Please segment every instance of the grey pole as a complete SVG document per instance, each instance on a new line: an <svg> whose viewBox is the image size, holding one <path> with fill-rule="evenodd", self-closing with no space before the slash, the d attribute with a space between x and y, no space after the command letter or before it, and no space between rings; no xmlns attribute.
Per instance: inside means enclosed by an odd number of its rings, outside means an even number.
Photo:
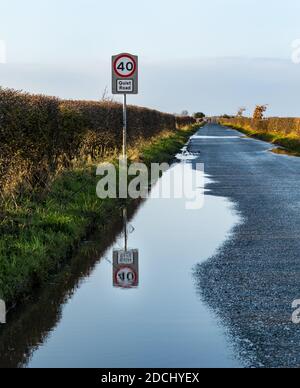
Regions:
<svg viewBox="0 0 300 388"><path fill-rule="evenodd" d="M126 161L127 155L127 96L128 95L124 94L123 105L123 159L124 163L127 163L127 159ZM128 239L127 230L127 208L124 208L123 213L124 228L125 240L125 252L127 252L127 248L128 242L127 244Z"/></svg>
<svg viewBox="0 0 300 388"><path fill-rule="evenodd" d="M124 250L125 248L125 252L127 252L128 246L128 236L127 221L128 223L127 218L127 208L124 208L123 211L124 230L125 243Z"/></svg>
<svg viewBox="0 0 300 388"><path fill-rule="evenodd" d="M123 158L125 161L127 154L127 96L128 95L124 94L123 105Z"/></svg>

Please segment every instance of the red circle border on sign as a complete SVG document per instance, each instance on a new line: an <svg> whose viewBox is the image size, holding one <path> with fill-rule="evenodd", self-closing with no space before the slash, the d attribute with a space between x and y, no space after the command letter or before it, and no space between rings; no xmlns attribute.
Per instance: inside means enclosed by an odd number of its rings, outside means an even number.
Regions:
<svg viewBox="0 0 300 388"><path fill-rule="evenodd" d="M114 276L116 284L118 284L118 281L117 276L120 271L121 270L128 269L132 271L135 277L134 282L135 285L137 282L138 277L136 272L133 268L129 266L123 265L118 268L118 271L115 272L115 276ZM119 283L118 287L127 288L129 289L135 287L137 286L121 286Z"/></svg>
<svg viewBox="0 0 300 388"><path fill-rule="evenodd" d="M124 78L129 78L133 76L136 71L137 67L136 61L134 57L128 54L122 54L118 56L117 56L114 62L114 65L113 65L115 73L117 74L117 76ZM133 61L134 67L132 71L129 75L125 76L120 74L117 69L116 66L117 63L120 58L127 58Z"/></svg>

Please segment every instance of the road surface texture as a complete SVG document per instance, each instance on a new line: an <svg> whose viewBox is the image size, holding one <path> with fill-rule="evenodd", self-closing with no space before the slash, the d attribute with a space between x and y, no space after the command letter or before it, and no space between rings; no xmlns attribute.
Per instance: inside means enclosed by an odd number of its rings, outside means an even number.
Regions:
<svg viewBox="0 0 300 388"><path fill-rule="evenodd" d="M292 302L300 297L300 158L272 153L270 144L253 139L247 138L238 132L218 125L210 124L199 130L198 135L191 139L190 151L201 152L200 160L205 163L205 171L215 181L207 186L213 195L227 197L235 204L235 210L243 220L234 227L232 236L219 250L216 255L197 267L195 274L198 290L204 300L217 314L226 327L235 344L237 353L248 367L300 367L300 326L292 323Z"/></svg>

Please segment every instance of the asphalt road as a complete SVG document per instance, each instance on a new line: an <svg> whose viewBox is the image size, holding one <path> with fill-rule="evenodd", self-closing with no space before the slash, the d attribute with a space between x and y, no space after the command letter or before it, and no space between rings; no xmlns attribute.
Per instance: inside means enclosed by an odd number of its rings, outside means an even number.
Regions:
<svg viewBox="0 0 300 388"><path fill-rule="evenodd" d="M190 151L201 152L200 160L205 164L205 171L215 181L207 186L213 195L229 198L235 205L234 211L238 212L242 220L233 230L231 236L214 257L197 267L195 276L199 292L204 300L217 314L226 327L235 344L236 350L246 367L300 367L300 325L292 324L292 302L300 296L300 158L275 154L269 151L274 147L267 143L246 137L237 131L211 124L201 129L196 137L191 140Z"/></svg>

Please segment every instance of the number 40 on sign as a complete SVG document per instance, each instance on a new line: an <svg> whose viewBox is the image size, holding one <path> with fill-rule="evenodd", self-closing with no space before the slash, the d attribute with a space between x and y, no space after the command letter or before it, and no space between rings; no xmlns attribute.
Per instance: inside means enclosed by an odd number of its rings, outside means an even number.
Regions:
<svg viewBox="0 0 300 388"><path fill-rule="evenodd" d="M134 55L126 53L112 56L112 94L138 94L138 57Z"/></svg>

